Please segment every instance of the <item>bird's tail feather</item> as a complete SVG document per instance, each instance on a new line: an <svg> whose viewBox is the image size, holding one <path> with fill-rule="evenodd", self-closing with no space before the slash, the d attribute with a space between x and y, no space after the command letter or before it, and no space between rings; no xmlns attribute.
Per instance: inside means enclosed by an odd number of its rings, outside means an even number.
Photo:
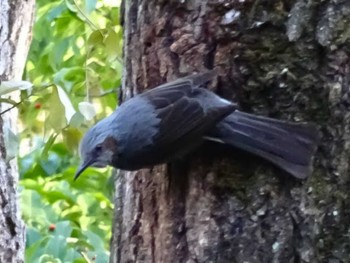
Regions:
<svg viewBox="0 0 350 263"><path fill-rule="evenodd" d="M216 126L218 127L208 136L213 139L238 148L258 156L271 162L292 175L302 179L307 177L312 172L312 158L317 147L319 139L317 130L313 125L300 123L293 123L245 113L239 111L235 111Z"/></svg>

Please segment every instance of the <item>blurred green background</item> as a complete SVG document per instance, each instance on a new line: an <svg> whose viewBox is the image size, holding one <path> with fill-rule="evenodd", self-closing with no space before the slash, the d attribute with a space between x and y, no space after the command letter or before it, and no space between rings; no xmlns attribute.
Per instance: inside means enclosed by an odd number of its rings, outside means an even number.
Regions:
<svg viewBox="0 0 350 263"><path fill-rule="evenodd" d="M38 0L32 43L23 79L33 83L33 87L21 91L21 100L18 106L20 122L19 141L13 138L9 145L19 144L20 197L22 214L26 225L26 249L25 262L108 262L113 210L113 181L110 169L89 169L74 183L73 176L79 162L78 147L82 134L98 120L111 113L117 105L117 91L121 80L122 29L119 22L120 4L115 0L78 0L54 1Z"/></svg>

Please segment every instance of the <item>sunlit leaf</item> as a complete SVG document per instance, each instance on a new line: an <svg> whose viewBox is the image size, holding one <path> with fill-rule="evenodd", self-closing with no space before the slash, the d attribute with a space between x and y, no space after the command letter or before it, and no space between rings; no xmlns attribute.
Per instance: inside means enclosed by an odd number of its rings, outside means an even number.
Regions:
<svg viewBox="0 0 350 263"><path fill-rule="evenodd" d="M31 82L27 81L19 81L11 80L9 81L0 81L0 96L10 93L14 91L21 90L32 90L30 89L34 86L33 85Z"/></svg>
<svg viewBox="0 0 350 263"><path fill-rule="evenodd" d="M59 86L57 86L57 89L60 100L65 109L65 114L67 122L68 123L69 123L72 117L75 113L76 112L72 104L70 99L67 95L65 91Z"/></svg>
<svg viewBox="0 0 350 263"><path fill-rule="evenodd" d="M108 35L106 37L104 42L105 42L106 51L108 55L112 56L116 56L118 53L118 49L120 42L119 44L120 39L115 31L111 29L111 30L108 31Z"/></svg>
<svg viewBox="0 0 350 263"><path fill-rule="evenodd" d="M92 103L88 102L84 101L86 102L80 102L78 106L79 110L86 120L90 121L91 120L96 116L96 111Z"/></svg>
<svg viewBox="0 0 350 263"><path fill-rule="evenodd" d="M48 101L48 105L50 105L49 111L49 115L47 119L48 124L57 132L60 132L66 125L67 124L65 114L65 108L60 99L57 87L55 85L52 89L52 93Z"/></svg>

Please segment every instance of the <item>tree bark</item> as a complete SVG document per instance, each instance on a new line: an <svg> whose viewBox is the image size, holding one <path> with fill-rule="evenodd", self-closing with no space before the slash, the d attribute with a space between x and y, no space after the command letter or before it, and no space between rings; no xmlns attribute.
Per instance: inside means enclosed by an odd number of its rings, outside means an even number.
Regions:
<svg viewBox="0 0 350 263"><path fill-rule="evenodd" d="M309 179L302 181L291 178L276 168L248 154L238 153L234 155L204 147L187 158L187 163L159 166L134 172L121 172L116 181L115 217L113 231L111 262L336 262L350 262L350 200L349 196L350 118L349 110L350 60L349 30L350 22L350 1L258 1L221 1L199 0L175 1L149 0L125 0L124 31L124 41L125 70L123 88L124 99L177 77L216 68L219 72L219 79L216 91L223 97L238 102L244 111L287 120L312 122L317 124L322 135L321 143L314 162L314 173Z"/></svg>
<svg viewBox="0 0 350 263"><path fill-rule="evenodd" d="M0 262L8 263L13 262L24 262L25 236L25 230L23 222L21 218L18 202L17 186L18 180L18 175L17 164L15 160L10 160L8 150L14 149L6 149L5 142L5 134L9 129L16 131L17 113L16 108L0 116L0 234ZM25 1L19 0L2 0L0 3L0 81L21 80L31 39L31 31L33 22L34 10L34 0L29 0ZM8 106L1 102L0 111L4 111ZM18 93L11 93L11 97L18 97Z"/></svg>

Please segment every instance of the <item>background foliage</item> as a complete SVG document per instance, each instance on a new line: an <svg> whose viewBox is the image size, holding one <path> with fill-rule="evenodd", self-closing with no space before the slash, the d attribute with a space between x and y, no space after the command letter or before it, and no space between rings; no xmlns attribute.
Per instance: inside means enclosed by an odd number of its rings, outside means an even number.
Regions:
<svg viewBox="0 0 350 263"><path fill-rule="evenodd" d="M80 0L52 1L38 0L37 5L36 22L34 28L33 40L27 64L24 78L34 85L21 90L21 99L19 106L22 128L20 134L20 155L19 160L22 210L27 229L26 262L108 262L108 245L111 234L112 202L112 182L105 170L89 170L75 182L72 180L78 163L77 147L81 136L89 126L113 111L116 105L116 92L119 85L122 68L120 61L122 41L122 32L119 22L119 4L114 1Z"/></svg>

